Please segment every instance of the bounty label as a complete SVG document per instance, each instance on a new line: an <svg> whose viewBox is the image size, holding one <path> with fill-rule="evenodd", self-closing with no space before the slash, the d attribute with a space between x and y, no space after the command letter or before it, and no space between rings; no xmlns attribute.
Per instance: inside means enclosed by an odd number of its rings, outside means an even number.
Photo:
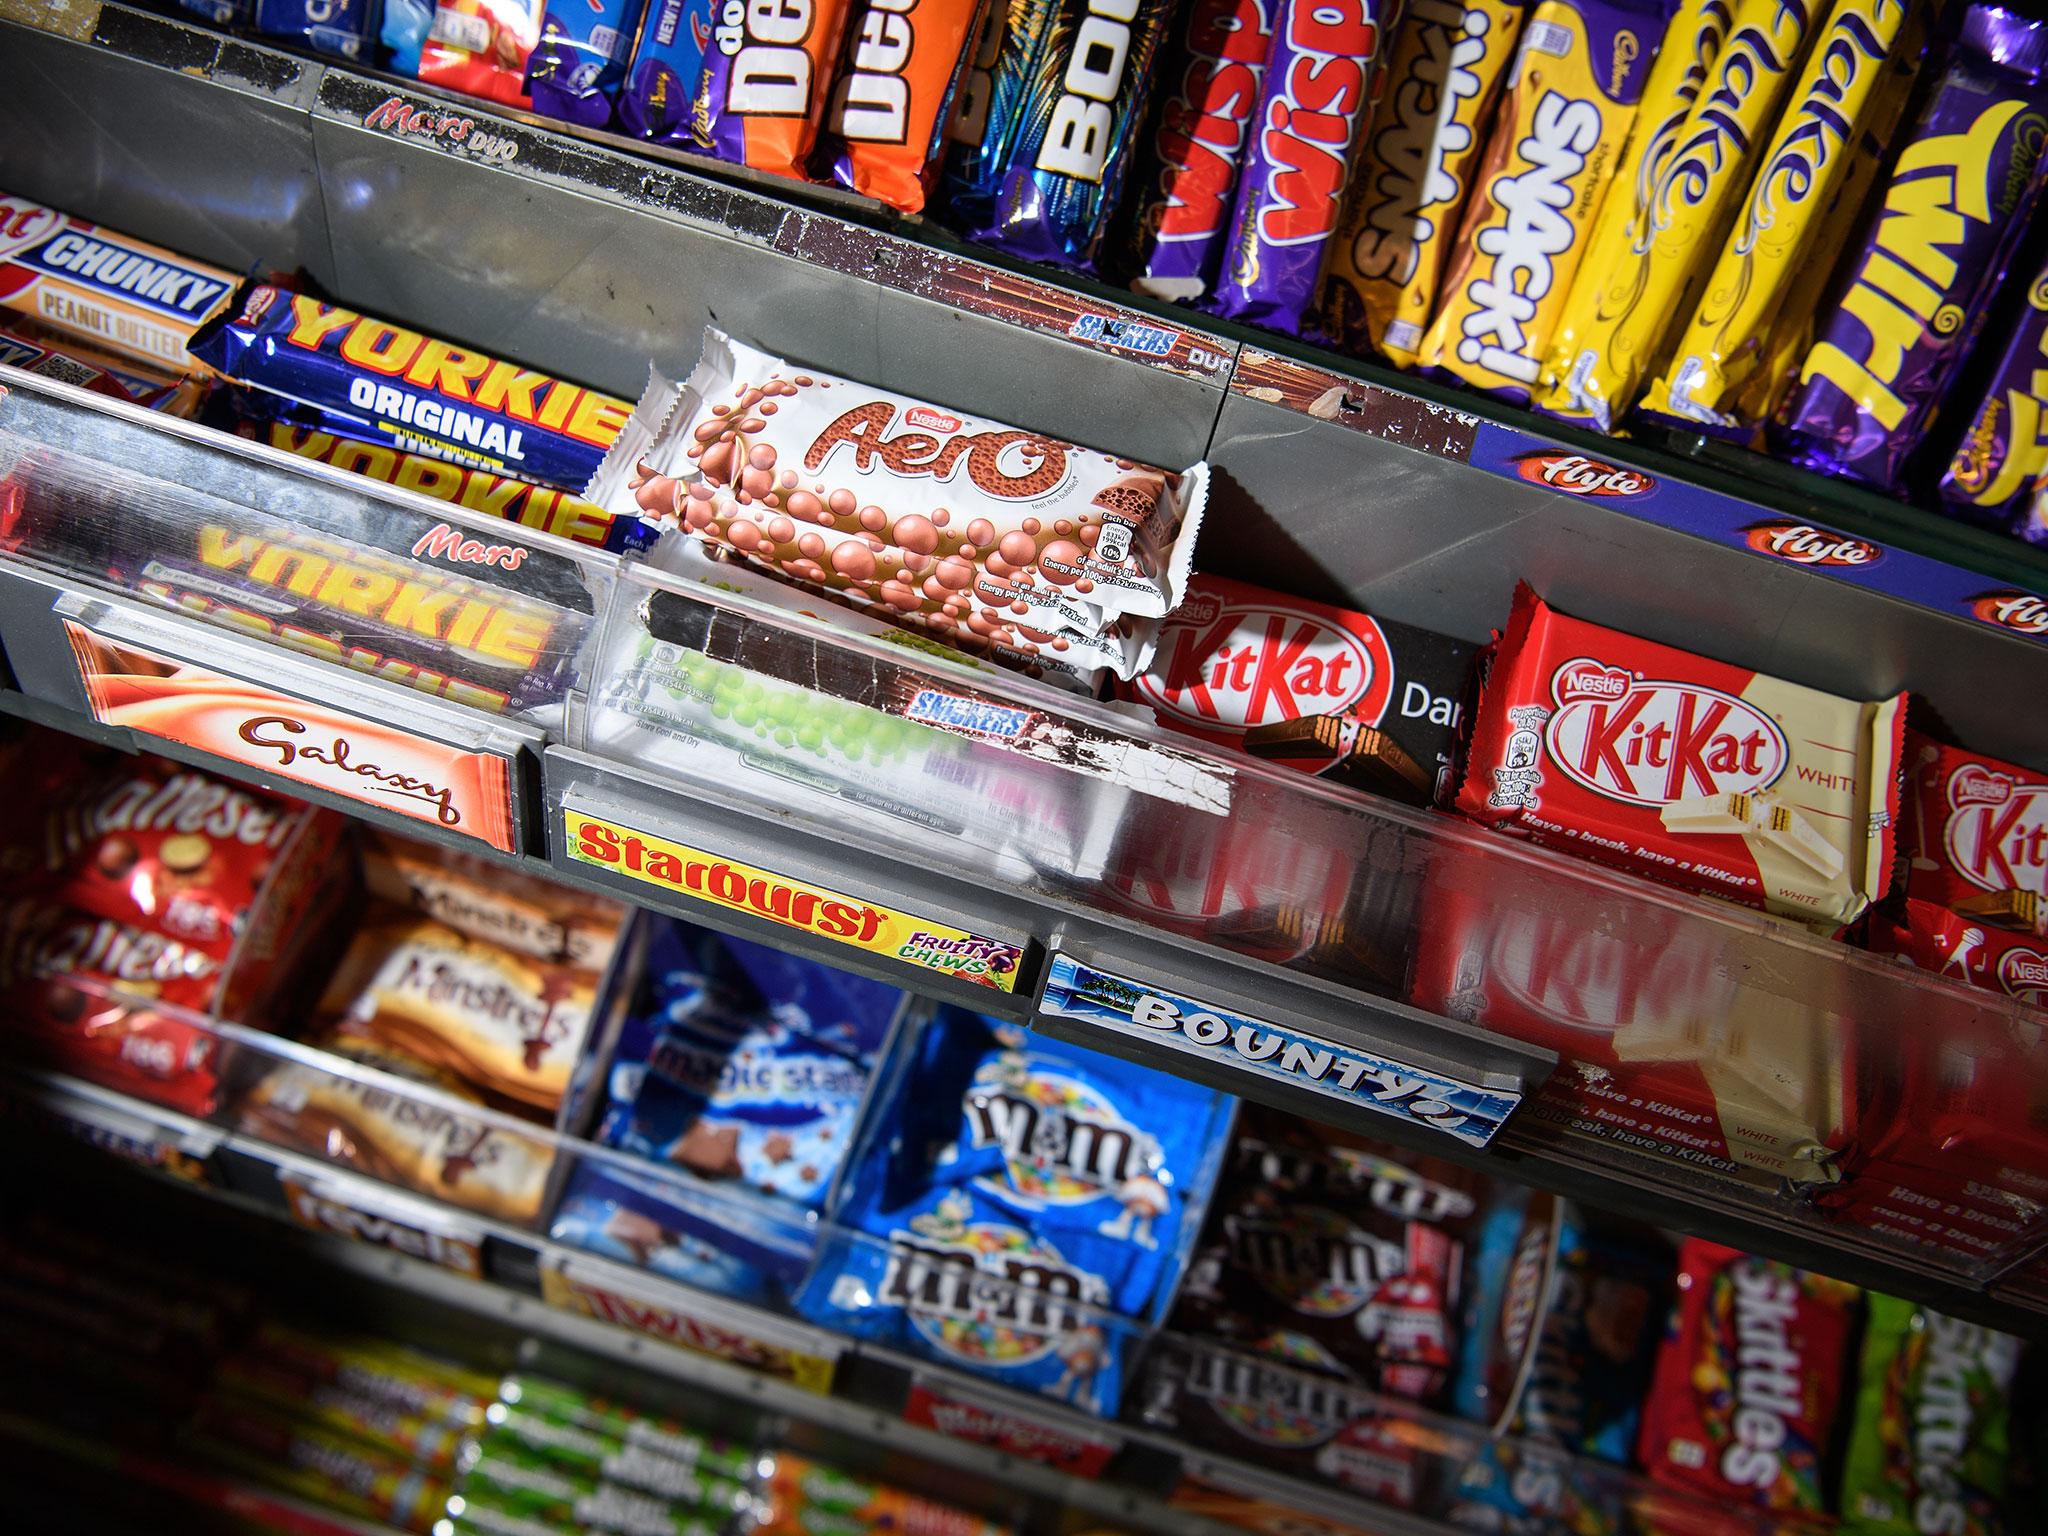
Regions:
<svg viewBox="0 0 2048 1536"><path fill-rule="evenodd" d="M1087 1023L1294 1088L1425 1125L1479 1148L1487 1145L1521 1101L1520 1092L1488 1089L1422 1070L1359 1049L1227 1011L1115 973L1095 969L1064 953L1054 954L1038 1013Z"/></svg>
<svg viewBox="0 0 2048 1536"><path fill-rule="evenodd" d="M912 966L1007 993L1014 991L1023 954L1020 944L986 937L927 917L901 911L679 843L564 806L565 849L573 860L638 882L802 931Z"/></svg>

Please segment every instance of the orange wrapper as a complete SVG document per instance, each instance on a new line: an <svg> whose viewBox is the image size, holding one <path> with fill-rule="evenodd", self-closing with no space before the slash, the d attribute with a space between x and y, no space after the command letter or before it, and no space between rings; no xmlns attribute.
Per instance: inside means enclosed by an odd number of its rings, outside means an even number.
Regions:
<svg viewBox="0 0 2048 1536"><path fill-rule="evenodd" d="M843 62L827 116L832 156L829 179L910 213L921 212L939 164L952 103L975 53L975 42L989 9L981 0L861 0L853 14Z"/></svg>

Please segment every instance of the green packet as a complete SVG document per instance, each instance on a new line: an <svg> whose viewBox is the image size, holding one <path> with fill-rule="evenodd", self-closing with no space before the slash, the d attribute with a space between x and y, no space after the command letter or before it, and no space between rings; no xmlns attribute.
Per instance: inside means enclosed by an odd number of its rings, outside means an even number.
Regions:
<svg viewBox="0 0 2048 1536"><path fill-rule="evenodd" d="M743 1483L755 1476L759 1455L748 1445L698 1434L674 1422L645 1416L554 1381L527 1376L509 1376L501 1386L499 1396L509 1425L510 1411L522 1410L530 1417L519 1424L518 1435L528 1443L593 1465L623 1447L632 1447L698 1469L711 1476Z"/></svg>
<svg viewBox="0 0 2048 1536"><path fill-rule="evenodd" d="M640 1527L564 1523L552 1517L534 1516L485 1498L459 1495L449 1501L447 1517L436 1536L575 1536L579 1532L624 1536ZM721 1526L707 1521L672 1520L659 1528L667 1536L720 1536Z"/></svg>
<svg viewBox="0 0 2048 1536"><path fill-rule="evenodd" d="M1839 1505L1845 1528L1862 1536L1992 1536L2002 1528L1999 1516L2007 1479L2010 1393L2021 1349L2018 1339L1893 1298L1871 1293L1856 1408Z"/></svg>
<svg viewBox="0 0 2048 1536"><path fill-rule="evenodd" d="M621 1484L593 1470L575 1467L517 1444L486 1438L471 1456L460 1487L462 1495L526 1517L649 1536L692 1529L699 1523L720 1521L749 1503L744 1488L723 1480L691 1477L687 1492L663 1494Z"/></svg>

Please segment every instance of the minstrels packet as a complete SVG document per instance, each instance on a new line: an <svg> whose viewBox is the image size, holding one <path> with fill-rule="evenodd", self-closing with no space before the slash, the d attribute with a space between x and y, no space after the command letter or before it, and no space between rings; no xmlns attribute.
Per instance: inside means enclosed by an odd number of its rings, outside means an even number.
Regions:
<svg viewBox="0 0 2048 1536"><path fill-rule="evenodd" d="M1648 75L1663 12L1652 0L1541 0L1530 15L1445 278L1439 310L1418 354L1419 366L1441 368L1485 390L1524 402L1537 391L1550 340L1627 142Z"/></svg>
<svg viewBox="0 0 2048 1536"><path fill-rule="evenodd" d="M797 580L845 594L942 633L955 629L1023 651L1072 649L1072 636L1095 637L1120 616L1159 618L1182 596L1207 494L1206 463L1176 474L793 365L707 327L705 352L687 384L677 386L657 377L585 494L599 506L672 524Z"/></svg>
<svg viewBox="0 0 2048 1536"><path fill-rule="evenodd" d="M1636 196L1623 203L1624 189L1611 194L1551 350L1543 411L1611 432L1629 411L1644 380L1658 363L1674 318L1687 313L1732 220L1767 132L1800 67L1819 21L1818 11L1797 0L1736 0L1713 61L1663 157L1660 142L1637 162ZM1680 99L1694 78L1691 58L1659 61L1652 74L1680 75ZM1687 14L1682 12L1672 28L1672 43L1684 44ZM1646 114L1658 112L1664 99L1645 90ZM1702 28L1721 0L1710 0L1699 9ZM1647 116L1638 119L1638 134L1651 125Z"/></svg>
<svg viewBox="0 0 2048 1536"><path fill-rule="evenodd" d="M1394 42L1386 89L1346 195L1343 216L1323 281L1324 328L1334 342L1354 354L1377 352L1401 367L1413 366L1436 301L1442 274L1471 185L1471 172L1526 17L1526 0L1416 0L1406 9Z"/></svg>

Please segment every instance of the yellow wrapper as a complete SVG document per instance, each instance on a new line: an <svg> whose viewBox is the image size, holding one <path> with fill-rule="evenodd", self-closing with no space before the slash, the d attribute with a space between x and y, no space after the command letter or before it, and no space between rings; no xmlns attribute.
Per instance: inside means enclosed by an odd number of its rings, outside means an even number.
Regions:
<svg viewBox="0 0 2048 1536"><path fill-rule="evenodd" d="M1487 123L1527 14L1521 0L1412 0L1399 26L1386 87L1352 185L1324 281L1326 327L1350 352L1378 351L1400 367L1415 364L1483 140L1479 125Z"/></svg>
<svg viewBox="0 0 2048 1536"><path fill-rule="evenodd" d="M1651 385L1644 407L1653 413L1729 429L1755 421L1738 404L1760 366L1774 325L1790 320L1810 324L1814 301L1830 267L1817 246L1826 231L1844 227L1834 213L1838 191L1850 181L1859 130L1884 108L1885 76L1900 72L1890 61L1909 15L1906 0L1838 0L1810 52L1807 63L1688 323L1673 342L1668 363ZM1823 269L1817 282L1806 269L1815 264ZM1797 303L1802 286L1816 290Z"/></svg>
<svg viewBox="0 0 2048 1536"><path fill-rule="evenodd" d="M1816 9L1828 0L1738 0L1732 17L1701 10L1696 43L1720 28L1703 83L1689 70L1677 77L1680 94L1693 94L1683 121L1667 134L1642 136L1642 160L1635 165L1630 210L1612 200L1549 357L1545 411L1611 433L1663 358L1665 339L1690 316L1763 152L1763 137L1777 118L1820 23ZM1687 36L1673 32L1671 46Z"/></svg>
<svg viewBox="0 0 2048 1536"><path fill-rule="evenodd" d="M1596 28L1571 0L1541 0L1530 15L1445 279L1443 300L1418 360L1514 400L1528 400L1538 381L1551 334L1636 112L1657 30L1655 15L1601 4Z"/></svg>

